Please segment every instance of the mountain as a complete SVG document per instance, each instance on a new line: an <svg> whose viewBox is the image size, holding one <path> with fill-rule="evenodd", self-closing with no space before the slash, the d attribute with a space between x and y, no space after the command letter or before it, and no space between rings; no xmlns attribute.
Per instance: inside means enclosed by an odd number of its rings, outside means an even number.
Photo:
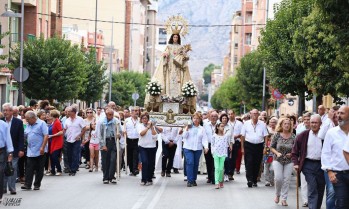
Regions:
<svg viewBox="0 0 349 209"><path fill-rule="evenodd" d="M165 22L169 16L180 14L187 19L190 25L205 25L205 27L190 27L189 35L182 39L182 44L191 43L193 51L191 53L189 65L192 78L195 80L202 78L203 69L209 64L213 63L217 65L222 65L223 61L223 57L229 53L229 41L230 39L229 34L231 30L231 26L215 27L206 27L210 25L231 25L232 15L241 8L241 0L159 0L158 2L159 8L157 16L159 22Z"/></svg>

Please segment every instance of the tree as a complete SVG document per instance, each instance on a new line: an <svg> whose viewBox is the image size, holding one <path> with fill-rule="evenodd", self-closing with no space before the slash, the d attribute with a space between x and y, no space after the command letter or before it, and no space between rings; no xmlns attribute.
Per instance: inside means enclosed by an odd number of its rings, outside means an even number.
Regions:
<svg viewBox="0 0 349 209"><path fill-rule="evenodd" d="M249 109L256 108L260 110L262 106L263 84L263 75L264 67L263 58L262 54L258 51L253 51L245 56L240 60L240 65L237 69L237 76L236 74L238 84L241 89L241 101L245 101ZM265 102L270 98L269 88L267 85L265 90L266 96Z"/></svg>
<svg viewBox="0 0 349 209"><path fill-rule="evenodd" d="M211 63L212 64L210 64L204 68L203 77L205 85L206 84L212 83L211 82L211 73L214 71L215 65Z"/></svg>
<svg viewBox="0 0 349 209"><path fill-rule="evenodd" d="M107 81L104 75L105 72L107 68L106 67L103 63L104 62L97 62L96 57L96 51L93 47L90 51L85 54L85 64L86 82L83 83L83 87L80 93L79 94L79 99L86 101L88 105L89 104L94 102L102 98L103 88L104 88Z"/></svg>
<svg viewBox="0 0 349 209"><path fill-rule="evenodd" d="M261 38L259 48L264 57L267 73L271 86L278 89L281 93L285 94L289 93L292 95L298 95L300 101L298 113L301 113L305 108L305 104L304 95L306 91L310 99L312 92L308 88L305 82L304 78L306 75L306 70L295 61L294 51L292 51L294 33L301 24L304 17L306 17L311 13L313 6L313 0L284 0L279 5L278 10L275 15L275 19L267 21L266 28L261 33Z"/></svg>
<svg viewBox="0 0 349 209"><path fill-rule="evenodd" d="M111 99L117 104L121 106L128 106L133 105L133 101L131 96L133 92L137 92L139 95L139 99L138 99L136 104L139 106L143 106L146 92L145 91L145 87L148 82L150 77L149 74L144 74L133 72L129 72L125 71L125 72L118 73L114 73L112 76L112 90ZM106 94L109 95L109 92Z"/></svg>
<svg viewBox="0 0 349 209"><path fill-rule="evenodd" d="M70 41L55 37L47 39L40 37L40 38L26 42L24 46L23 61L23 66L29 70L29 77L27 81L23 82L23 91L28 98L43 99L47 99L51 100L56 99L62 102L72 99L77 98L82 89L82 85L86 80L84 56L77 45L72 46ZM19 48L14 51L14 65L15 67L19 66L20 53Z"/></svg>
<svg viewBox="0 0 349 209"><path fill-rule="evenodd" d="M240 111L240 107L242 99L241 89L238 82L236 77L232 77L223 82L219 89L215 92L211 99L211 105L216 109L234 109L235 112L240 112L240 114L242 114Z"/></svg>
<svg viewBox="0 0 349 209"><path fill-rule="evenodd" d="M335 33L337 27L330 22L328 16L320 11L318 7L315 7L308 17L304 18L300 27L298 27L294 35L293 42L294 55L297 63L303 67L306 71L305 82L308 88L316 90L316 94L322 99L322 96L329 94L333 97L335 102L341 101L339 95L342 89L346 91L342 92L345 95L349 95L349 91L348 80L343 79L345 72L338 66L336 61L340 51L341 46Z"/></svg>
<svg viewBox="0 0 349 209"><path fill-rule="evenodd" d="M10 34L10 32L8 32L0 34L0 40L1 40ZM8 55L2 54L0 56L0 60L4 60L8 58ZM2 68L3 67L7 67L8 65L9 64L4 64L0 63L0 67ZM2 51L5 47L5 45L1 44L0 43L0 48Z"/></svg>

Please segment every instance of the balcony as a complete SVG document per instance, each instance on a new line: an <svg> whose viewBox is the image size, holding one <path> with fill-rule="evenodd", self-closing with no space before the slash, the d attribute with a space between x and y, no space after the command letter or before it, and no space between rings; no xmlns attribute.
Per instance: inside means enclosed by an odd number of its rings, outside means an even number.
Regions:
<svg viewBox="0 0 349 209"><path fill-rule="evenodd" d="M38 4L36 2L38 1L34 0L24 0L24 5L27 6L35 6ZM14 4L18 4L21 5L21 1L23 0L12 0L13 5Z"/></svg>

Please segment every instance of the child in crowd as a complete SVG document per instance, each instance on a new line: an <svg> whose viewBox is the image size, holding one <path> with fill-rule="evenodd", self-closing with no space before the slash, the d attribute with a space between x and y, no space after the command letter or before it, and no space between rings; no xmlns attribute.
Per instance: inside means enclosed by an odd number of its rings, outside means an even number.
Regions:
<svg viewBox="0 0 349 209"><path fill-rule="evenodd" d="M271 141L271 137L269 135L267 138L267 144L265 145L264 154L264 158L263 156L264 162L264 170L265 182L266 180L265 186L270 186L270 187L274 186L274 174L272 165L273 159L273 154L270 150Z"/></svg>
<svg viewBox="0 0 349 209"><path fill-rule="evenodd" d="M96 123L94 122L93 121L90 125L90 131L88 139L90 142L89 146L90 152L90 168L89 172L92 172L93 170L93 165L95 165L95 169L96 173L98 171L99 155L99 139L97 136L96 127Z"/></svg>
<svg viewBox="0 0 349 209"><path fill-rule="evenodd" d="M230 151L232 150L232 146L230 143L230 134L224 134L224 129L225 125L222 123L220 123L216 125L216 130L212 140L211 145L212 153L214 158L215 174L215 179L216 189L223 188L223 174L225 158L228 156L227 150L228 146Z"/></svg>

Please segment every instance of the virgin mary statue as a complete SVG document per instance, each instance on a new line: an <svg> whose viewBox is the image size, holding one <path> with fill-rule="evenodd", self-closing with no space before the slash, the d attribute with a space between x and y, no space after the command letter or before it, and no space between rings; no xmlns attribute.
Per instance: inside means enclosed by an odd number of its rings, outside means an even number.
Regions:
<svg viewBox="0 0 349 209"><path fill-rule="evenodd" d="M161 96L169 98L171 100L175 100L181 97L181 90L184 83L191 80L191 77L189 72L188 63L189 57L187 52L191 50L191 45L181 45L181 38L180 34L186 34L187 30L183 24L180 27L178 24L178 19L175 25L171 25L167 26L167 31L172 33L167 46L161 57L159 64L151 80L153 81L157 81L161 84L162 88ZM147 95L145 101L146 105L149 101L149 95ZM175 16L172 18L177 18L179 17Z"/></svg>

